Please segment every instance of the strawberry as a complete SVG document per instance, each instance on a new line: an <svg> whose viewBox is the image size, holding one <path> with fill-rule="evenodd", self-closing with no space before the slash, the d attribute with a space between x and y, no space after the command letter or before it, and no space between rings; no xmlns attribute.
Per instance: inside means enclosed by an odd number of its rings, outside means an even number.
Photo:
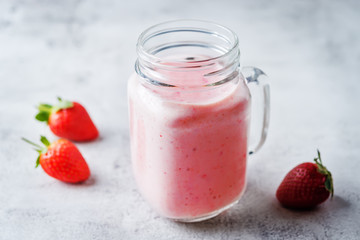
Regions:
<svg viewBox="0 0 360 240"><path fill-rule="evenodd" d="M62 181L70 183L76 183L84 181L88 179L90 175L90 171L88 166L85 160L82 155L78 149L74 144L69 141L65 139L59 139L50 144L50 142L42 135L40 141L45 145L45 148L28 140L24 138L21 138L28 143L36 147L36 151L40 154L36 162L36 168L40 165L46 173L50 176Z"/></svg>
<svg viewBox="0 0 360 240"><path fill-rule="evenodd" d="M56 135L60 137L69 139L75 141L88 141L96 139L98 137L99 133L97 129L86 110L82 105L76 102L72 102L64 100L58 98L59 101L58 104L53 106L48 104L40 104L38 108L39 112L35 117L37 120L47 122L52 132Z"/></svg>
<svg viewBox="0 0 360 240"><path fill-rule="evenodd" d="M319 150L318 151L318 157L314 159L315 163L308 162L300 164L294 168L287 174L277 190L276 195L277 198L282 205L289 208L302 209L307 209L312 208L328 199L330 195L333 196L334 189L333 188L333 182L331 173L323 166Z"/></svg>

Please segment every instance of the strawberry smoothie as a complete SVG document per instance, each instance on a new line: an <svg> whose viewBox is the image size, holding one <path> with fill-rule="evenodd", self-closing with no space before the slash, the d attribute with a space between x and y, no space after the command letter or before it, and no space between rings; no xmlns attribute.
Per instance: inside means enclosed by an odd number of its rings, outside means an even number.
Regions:
<svg viewBox="0 0 360 240"><path fill-rule="evenodd" d="M186 83L181 87L158 87L145 82L135 73L129 80L128 89L129 99L131 150L134 174L141 193L160 214L169 218L184 220L198 219L217 214L237 201L245 189L245 180L247 153L250 95L242 75L240 75L229 82L216 86L205 87L196 90L186 89L191 85L203 85L209 83L197 71L167 76L175 83Z"/></svg>

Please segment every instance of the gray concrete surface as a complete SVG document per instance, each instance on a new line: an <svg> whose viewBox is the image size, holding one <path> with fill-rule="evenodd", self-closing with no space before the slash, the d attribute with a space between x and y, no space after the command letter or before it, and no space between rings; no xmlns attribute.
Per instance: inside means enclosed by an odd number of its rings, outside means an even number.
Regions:
<svg viewBox="0 0 360 240"><path fill-rule="evenodd" d="M17 239L37 240L47 239L252 239L360 239L360 188L359 184L360 128L360 33L358 25L360 21L360 1L241 1L202 1L198 0L168 1L99 1L84 0L80 1L10 1L0 0L0 236L0 240ZM253 65L262 68L271 77L272 91L272 111L269 137L263 149L249 160L247 190L240 203L230 210L209 221L195 224L183 224L163 219L153 212L137 191L132 175L129 148L126 90L127 78L133 71L136 39L142 30L155 23L180 18L194 18L215 21L231 28L239 34L243 65ZM48 177L41 169L34 169L36 154L28 145L20 141L21 136L36 140L43 134L56 139L44 125L34 120L36 104L42 101L54 102L56 96L79 101L85 105L99 128L102 136L95 142L77 144L91 168L92 176L84 185L65 184ZM313 160L317 147L321 150L325 164L332 171L335 183L335 197L313 211L301 212L288 211L280 206L273 195L287 171L299 163Z"/></svg>

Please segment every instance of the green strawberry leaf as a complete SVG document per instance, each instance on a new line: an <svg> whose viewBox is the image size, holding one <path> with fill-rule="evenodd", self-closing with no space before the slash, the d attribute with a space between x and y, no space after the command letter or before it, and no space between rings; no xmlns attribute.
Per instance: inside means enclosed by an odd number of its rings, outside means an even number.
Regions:
<svg viewBox="0 0 360 240"><path fill-rule="evenodd" d="M52 105L46 104L41 104L38 106L38 110L40 111L51 112L51 109L54 107Z"/></svg>
<svg viewBox="0 0 360 240"><path fill-rule="evenodd" d="M47 122L49 118L49 114L50 115L48 112L39 112L35 117L37 120L45 122L45 121Z"/></svg>
<svg viewBox="0 0 360 240"><path fill-rule="evenodd" d="M36 161L35 169L36 168L40 165L40 155L39 155Z"/></svg>
<svg viewBox="0 0 360 240"><path fill-rule="evenodd" d="M53 107L53 106L49 104L40 104L39 106L39 110L45 109L43 110L50 109Z"/></svg>
<svg viewBox="0 0 360 240"><path fill-rule="evenodd" d="M41 136L40 140L46 147L50 146L50 143L45 136Z"/></svg>
<svg viewBox="0 0 360 240"><path fill-rule="evenodd" d="M330 179L328 178L326 178L325 184L325 188L330 191L331 187Z"/></svg>
<svg viewBox="0 0 360 240"><path fill-rule="evenodd" d="M38 113L35 117L38 121L47 122L48 122L49 118L53 108L53 106L48 104L40 104L38 107L39 112Z"/></svg>
<svg viewBox="0 0 360 240"><path fill-rule="evenodd" d="M50 115L53 113L55 113L62 109L65 109L73 107L73 103L71 101L63 100L59 97L58 96L58 100L59 102L55 105L54 106L49 104L41 104L37 107L39 111L35 117L38 121L45 122L47 122L48 123Z"/></svg>
<svg viewBox="0 0 360 240"><path fill-rule="evenodd" d="M327 177L324 184L327 191L328 189L329 193L330 191L331 197L333 197L334 191L333 181L331 172L325 167L322 163L320 152L321 151L317 150L318 156L318 157L314 159L315 163L316 163L318 172Z"/></svg>

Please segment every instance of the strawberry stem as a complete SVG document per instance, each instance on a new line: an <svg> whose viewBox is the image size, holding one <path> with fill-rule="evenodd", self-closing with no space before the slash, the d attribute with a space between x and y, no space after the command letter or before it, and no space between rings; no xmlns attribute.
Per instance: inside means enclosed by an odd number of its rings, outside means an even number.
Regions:
<svg viewBox="0 0 360 240"><path fill-rule="evenodd" d="M326 177L325 183L325 188L330 192L331 196L332 197L333 197L334 191L333 181L331 172L322 164L321 155L319 150L317 148L318 157L316 158L314 158L314 160L318 168L318 172L322 174Z"/></svg>
<svg viewBox="0 0 360 240"><path fill-rule="evenodd" d="M73 107L73 103L67 100L64 100L59 97L58 96L58 101L59 101L57 105L54 106L53 111L54 112L56 112L62 109L65 109Z"/></svg>
<svg viewBox="0 0 360 240"><path fill-rule="evenodd" d="M37 150L41 150L43 147L27 139L23 137L21 139L26 142L38 148Z"/></svg>

